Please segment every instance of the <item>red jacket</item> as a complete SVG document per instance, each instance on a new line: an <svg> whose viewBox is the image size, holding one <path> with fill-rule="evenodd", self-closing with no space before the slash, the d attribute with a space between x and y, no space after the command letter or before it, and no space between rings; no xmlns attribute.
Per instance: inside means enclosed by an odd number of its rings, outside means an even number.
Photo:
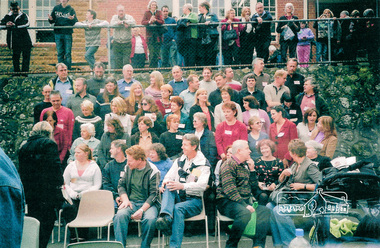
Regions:
<svg viewBox="0 0 380 248"><path fill-rule="evenodd" d="M236 32L238 37L235 41L237 46L240 47L240 38L239 33L244 30L244 25L240 23L239 24L223 25L222 26L222 31L227 30L231 30L231 25ZM240 20L236 18L234 18L232 22L240 22ZM228 19L224 19L220 22L227 22ZM227 43L226 45L228 46ZM223 47L226 48L228 47Z"/></svg>
<svg viewBox="0 0 380 248"><path fill-rule="evenodd" d="M135 53L135 48L136 40L134 35L133 34L131 41L132 45L132 49L131 53L130 58L133 58ZM147 45L146 41L144 37L140 35L144 49L144 51L146 59L148 59Z"/></svg>
<svg viewBox="0 0 380 248"><path fill-rule="evenodd" d="M152 18L152 14L149 10L145 12L142 21L142 25L148 26L151 24L161 25L165 23L164 22L163 16L161 11L157 10L156 9L155 15L156 21L153 23L149 23L151 16ZM154 29L146 27L146 35L147 39L148 39L153 36ZM162 34L161 37L157 37L162 41Z"/></svg>
<svg viewBox="0 0 380 248"><path fill-rule="evenodd" d="M285 122L278 133L277 134L277 130L276 123L272 123L270 126L270 130L269 135L271 140L276 143L277 149L275 153L273 155L277 158L283 160L288 152L288 145L290 141L290 140L297 139L298 137L296 125L292 122L285 118Z"/></svg>

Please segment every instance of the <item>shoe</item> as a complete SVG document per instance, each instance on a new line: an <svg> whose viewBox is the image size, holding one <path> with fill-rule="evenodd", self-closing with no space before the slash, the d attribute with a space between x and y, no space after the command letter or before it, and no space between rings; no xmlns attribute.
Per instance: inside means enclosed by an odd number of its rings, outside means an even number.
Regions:
<svg viewBox="0 0 380 248"><path fill-rule="evenodd" d="M169 236L173 233L171 232L172 226L172 219L169 215L166 215L159 217L156 222L156 228L162 232L165 236Z"/></svg>

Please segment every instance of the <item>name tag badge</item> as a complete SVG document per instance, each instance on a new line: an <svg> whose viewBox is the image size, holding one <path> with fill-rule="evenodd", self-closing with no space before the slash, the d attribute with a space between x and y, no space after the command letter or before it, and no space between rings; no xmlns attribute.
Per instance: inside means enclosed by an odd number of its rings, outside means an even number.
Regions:
<svg viewBox="0 0 380 248"><path fill-rule="evenodd" d="M239 26L237 25L239 24L234 24L233 26L234 28Z"/></svg>
<svg viewBox="0 0 380 248"><path fill-rule="evenodd" d="M262 82L262 84L264 87L268 85L268 82Z"/></svg>
<svg viewBox="0 0 380 248"><path fill-rule="evenodd" d="M290 114L296 114L298 112L295 110L290 110Z"/></svg>
<svg viewBox="0 0 380 248"><path fill-rule="evenodd" d="M153 114L151 113L145 113L145 117L146 116L150 118L152 118Z"/></svg>
<svg viewBox="0 0 380 248"><path fill-rule="evenodd" d="M176 137L175 138L179 140L182 140L183 136L181 135L176 135Z"/></svg>
<svg viewBox="0 0 380 248"><path fill-rule="evenodd" d="M228 135L232 135L232 131L226 130L225 129L225 134Z"/></svg>
<svg viewBox="0 0 380 248"><path fill-rule="evenodd" d="M125 89L125 91L130 91L130 88L132 87L126 86Z"/></svg>
<svg viewBox="0 0 380 248"><path fill-rule="evenodd" d="M178 127L183 129L184 127L185 129L185 124L179 124L179 126Z"/></svg>
<svg viewBox="0 0 380 248"><path fill-rule="evenodd" d="M57 124L57 128L58 127L62 129L64 129L64 125L62 124Z"/></svg>
<svg viewBox="0 0 380 248"><path fill-rule="evenodd" d="M66 94L72 94L73 92L73 90L66 90Z"/></svg>
<svg viewBox="0 0 380 248"><path fill-rule="evenodd" d="M315 101L313 100L310 102L314 105L315 105Z"/></svg>
<svg viewBox="0 0 380 248"><path fill-rule="evenodd" d="M171 113L171 109L165 109L165 113Z"/></svg>
<svg viewBox="0 0 380 248"><path fill-rule="evenodd" d="M294 81L295 86L296 85L300 85L300 81Z"/></svg>
<svg viewBox="0 0 380 248"><path fill-rule="evenodd" d="M308 107L304 107L304 111L308 110L310 108Z"/></svg>
<svg viewBox="0 0 380 248"><path fill-rule="evenodd" d="M102 89L100 89L100 93L104 93L104 88Z"/></svg>
<svg viewBox="0 0 380 248"><path fill-rule="evenodd" d="M279 137L283 137L285 135L283 134L285 133L281 132L276 136Z"/></svg>
<svg viewBox="0 0 380 248"><path fill-rule="evenodd" d="M122 178L124 176L125 172L124 171L120 171L120 178Z"/></svg>

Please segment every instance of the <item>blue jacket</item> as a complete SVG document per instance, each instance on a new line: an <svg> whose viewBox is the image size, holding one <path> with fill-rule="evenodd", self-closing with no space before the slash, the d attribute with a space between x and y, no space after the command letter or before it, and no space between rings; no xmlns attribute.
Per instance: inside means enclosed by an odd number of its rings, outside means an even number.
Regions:
<svg viewBox="0 0 380 248"><path fill-rule="evenodd" d="M200 139L200 147L201 151L207 159L209 162L213 170L214 170L217 162L217 150L216 146L215 139L213 132L207 129L204 129L204 131ZM192 131L192 133L195 133L195 131Z"/></svg>
<svg viewBox="0 0 380 248"><path fill-rule="evenodd" d="M173 39L175 40L177 39L176 35L177 29L176 31L176 26L167 26L168 31L163 35L163 37L164 43L168 43L172 41ZM165 24L176 24L175 18L169 17L165 19L164 18Z"/></svg>

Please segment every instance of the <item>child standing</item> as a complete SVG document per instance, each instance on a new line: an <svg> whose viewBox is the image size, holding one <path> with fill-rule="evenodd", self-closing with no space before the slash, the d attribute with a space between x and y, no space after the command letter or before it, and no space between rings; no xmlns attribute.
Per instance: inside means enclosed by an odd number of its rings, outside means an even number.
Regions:
<svg viewBox="0 0 380 248"><path fill-rule="evenodd" d="M300 24L301 29L300 30L297 35L298 37L297 52L298 62L301 63L305 63L309 62L310 52L310 44L313 39L314 39L314 35L312 31L307 26L307 22L305 21L301 21ZM308 67L308 64L301 64L300 67Z"/></svg>
<svg viewBox="0 0 380 248"><path fill-rule="evenodd" d="M145 60L147 60L148 59L147 46L145 39L141 34L140 28L137 27L132 29L132 41L131 39L132 47L132 51L130 56L131 58L132 67L135 68L144 68L145 64Z"/></svg>

